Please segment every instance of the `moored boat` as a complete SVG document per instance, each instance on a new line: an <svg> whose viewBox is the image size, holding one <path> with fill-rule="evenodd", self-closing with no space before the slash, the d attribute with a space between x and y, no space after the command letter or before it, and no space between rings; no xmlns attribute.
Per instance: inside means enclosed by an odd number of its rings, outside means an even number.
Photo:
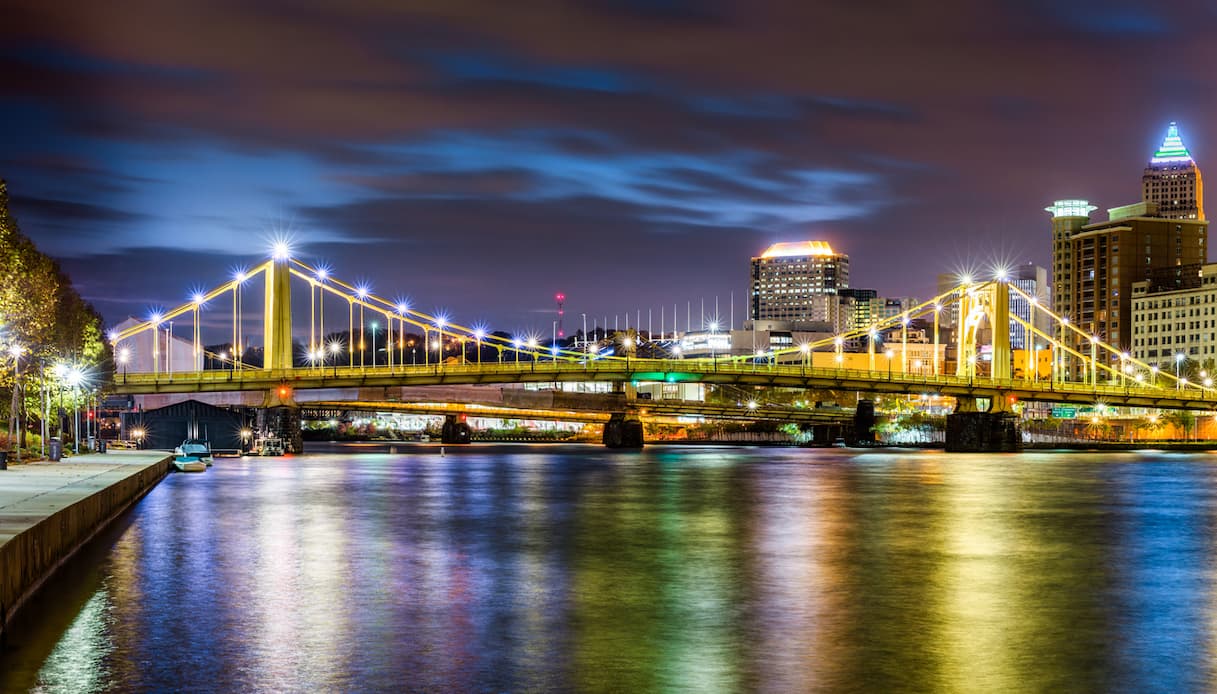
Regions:
<svg viewBox="0 0 1217 694"><path fill-rule="evenodd" d="M193 458L189 456L179 456L173 460L173 464L178 471L183 472L205 472L207 464L197 458Z"/></svg>
<svg viewBox="0 0 1217 694"><path fill-rule="evenodd" d="M208 441L200 439L186 439L173 451L179 460L186 458L188 463L191 460L200 462L207 466L212 465L212 456Z"/></svg>

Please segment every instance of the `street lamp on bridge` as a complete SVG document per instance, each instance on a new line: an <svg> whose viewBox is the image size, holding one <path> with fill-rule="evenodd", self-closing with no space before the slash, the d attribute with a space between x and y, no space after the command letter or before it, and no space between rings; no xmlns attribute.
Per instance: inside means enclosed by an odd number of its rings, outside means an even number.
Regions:
<svg viewBox="0 0 1217 694"><path fill-rule="evenodd" d="M343 348L343 346L340 340L335 339L328 344L329 350L333 358L334 375L336 378L338 358ZM323 356L322 364L324 368L324 354Z"/></svg>
<svg viewBox="0 0 1217 694"><path fill-rule="evenodd" d="M370 325L370 329L372 337L372 364L374 368L377 364L377 349L376 336L379 325L377 321L372 321Z"/></svg>

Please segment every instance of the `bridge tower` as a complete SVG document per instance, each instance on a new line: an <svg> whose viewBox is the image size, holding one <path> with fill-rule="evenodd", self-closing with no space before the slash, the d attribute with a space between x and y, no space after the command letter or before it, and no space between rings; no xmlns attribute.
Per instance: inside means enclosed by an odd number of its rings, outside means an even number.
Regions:
<svg viewBox="0 0 1217 694"><path fill-rule="evenodd" d="M996 381L1009 381L1012 375L1012 359L1009 324L1009 285L1003 278L982 286L969 288L960 299L961 328L958 335L957 350L958 360L956 376L972 379L977 376L976 367L979 360L978 335L982 323L987 319L991 337L991 357L990 378ZM991 399L987 411L978 411L976 397L960 396L954 413L947 415L946 450L950 452L990 452L1021 450L1021 435L1018 429L1018 417L1010 411L1010 403L1000 396Z"/></svg>
<svg viewBox="0 0 1217 694"><path fill-rule="evenodd" d="M1011 378L1011 355L1009 321L1009 286L1005 281L997 280L979 288L969 288L960 299L960 313L962 325L957 338L957 377L976 376L974 369L979 358L978 335L982 322L987 318L991 335L992 359L990 376L994 379L1004 380Z"/></svg>
<svg viewBox="0 0 1217 694"><path fill-rule="evenodd" d="M290 280L289 260L285 257L277 257L271 262L266 272L264 324L264 369L271 370L290 369L293 365L293 355Z"/></svg>

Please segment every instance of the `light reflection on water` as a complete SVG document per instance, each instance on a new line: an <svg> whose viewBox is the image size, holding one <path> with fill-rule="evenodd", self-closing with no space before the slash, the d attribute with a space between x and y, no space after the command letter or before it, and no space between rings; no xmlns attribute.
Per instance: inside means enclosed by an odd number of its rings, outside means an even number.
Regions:
<svg viewBox="0 0 1217 694"><path fill-rule="evenodd" d="M589 447L471 447L441 457L425 446L408 455L344 454L289 459L223 460L203 475L172 475L138 504L120 526L71 565L14 624L8 649L0 657L0 691L108 691L196 689L234 691L877 691L1194 691L1214 688L1214 536L1217 496L1210 455L1043 453L979 456L926 452L654 447L633 455Z"/></svg>

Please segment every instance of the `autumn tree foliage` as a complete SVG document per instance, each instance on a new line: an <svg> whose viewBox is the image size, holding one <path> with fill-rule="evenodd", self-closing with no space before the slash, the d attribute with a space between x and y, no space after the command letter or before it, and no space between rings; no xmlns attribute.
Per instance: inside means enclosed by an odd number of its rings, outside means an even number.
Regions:
<svg viewBox="0 0 1217 694"><path fill-rule="evenodd" d="M32 241L21 232L9 209L9 198L5 182L0 179L0 346L17 345L21 351L21 384L27 404L26 410L37 418L43 408L38 406L44 388L60 388L50 366L59 363L71 362L83 370L99 373L101 365L109 363L108 347L103 338L101 317L76 291L56 261L37 250ZM0 390L10 396L14 385L13 359L6 348L0 368ZM0 407L8 409L9 398L0 398Z"/></svg>

